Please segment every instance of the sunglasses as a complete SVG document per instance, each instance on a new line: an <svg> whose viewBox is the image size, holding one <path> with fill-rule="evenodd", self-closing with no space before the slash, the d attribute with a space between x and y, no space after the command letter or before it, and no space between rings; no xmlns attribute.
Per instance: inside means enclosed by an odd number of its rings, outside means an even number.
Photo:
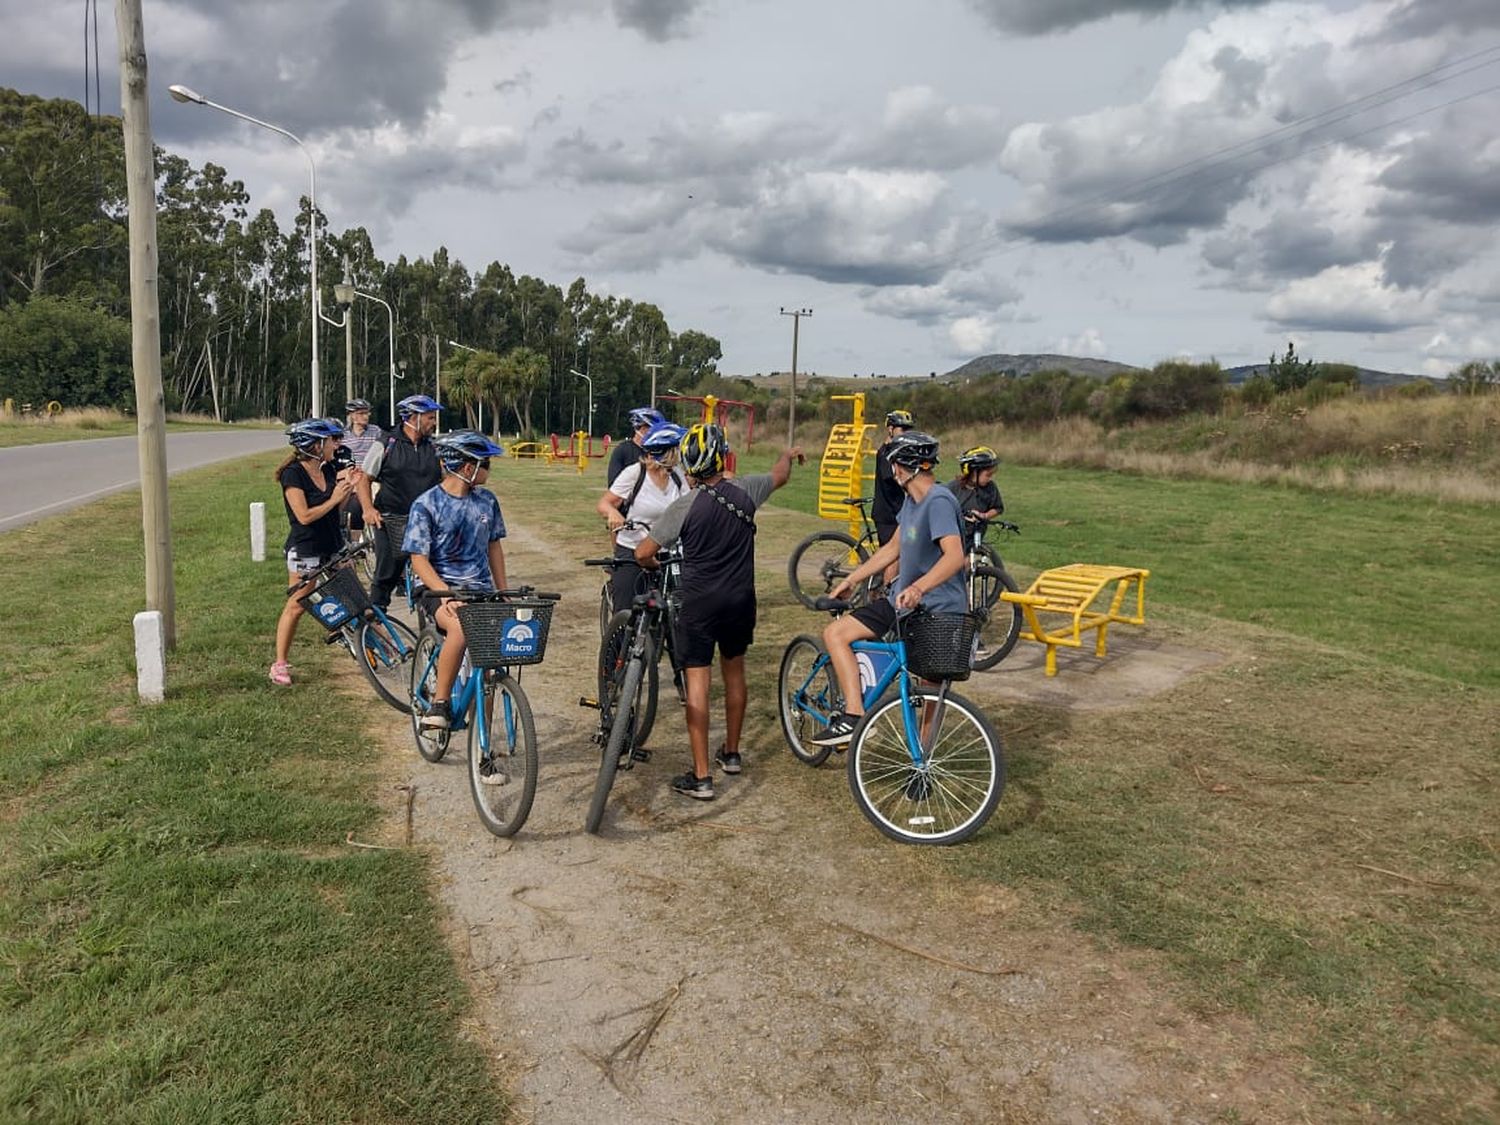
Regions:
<svg viewBox="0 0 1500 1125"><path fill-rule="evenodd" d="M491 459L487 457L476 461L475 463L479 469L489 469L491 465Z"/></svg>

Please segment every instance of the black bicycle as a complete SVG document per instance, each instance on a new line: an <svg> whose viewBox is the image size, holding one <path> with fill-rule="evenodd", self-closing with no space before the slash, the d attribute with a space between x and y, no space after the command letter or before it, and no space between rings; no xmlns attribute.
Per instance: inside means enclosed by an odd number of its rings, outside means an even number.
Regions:
<svg viewBox="0 0 1500 1125"><path fill-rule="evenodd" d="M844 531L821 531L807 537L793 551L788 564L788 579L794 596L807 608L814 608L818 598L827 596L879 547L877 532L870 515L873 498L859 497L842 500L849 507L858 506L864 527L861 537L857 541ZM883 584L881 577L877 575L869 578L848 600L850 605L857 608L873 599Z"/></svg>
<svg viewBox="0 0 1500 1125"><path fill-rule="evenodd" d="M970 610L978 622L973 663L975 670L986 670L995 666L1014 648L1022 628L1022 611L1020 605L1001 601L1001 591L1021 592L1019 586L1005 568L998 552L985 541L990 527L1019 536L1020 528L1010 521L967 518L965 532L967 543L968 573L967 587Z"/></svg>
<svg viewBox="0 0 1500 1125"><path fill-rule="evenodd" d="M586 831L597 834L616 773L650 757L643 745L654 724L657 706L659 656L666 651L680 702L686 703L685 684L673 641L673 620L678 608L676 587L679 559L671 552L658 552L659 565L647 590L634 598L630 609L617 612L602 642L597 670L598 686L596 698L579 698L580 705L597 708L601 716L593 741L602 748L599 772L585 823ZM609 559L584 560L586 565L614 567L623 560Z"/></svg>

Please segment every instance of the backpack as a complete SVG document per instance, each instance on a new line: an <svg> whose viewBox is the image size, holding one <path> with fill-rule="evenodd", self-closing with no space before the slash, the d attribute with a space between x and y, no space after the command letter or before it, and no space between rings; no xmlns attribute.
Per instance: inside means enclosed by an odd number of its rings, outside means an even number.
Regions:
<svg viewBox="0 0 1500 1125"><path fill-rule="evenodd" d="M629 511L642 488L647 475L646 467L642 466L628 496L621 504L620 511L622 518L628 518ZM681 489L683 485L683 480L674 468L669 470L669 478Z"/></svg>

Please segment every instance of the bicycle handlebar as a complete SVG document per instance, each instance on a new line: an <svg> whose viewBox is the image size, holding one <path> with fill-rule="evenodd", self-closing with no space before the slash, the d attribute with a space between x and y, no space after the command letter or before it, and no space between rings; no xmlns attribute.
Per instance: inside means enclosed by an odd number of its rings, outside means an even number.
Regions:
<svg viewBox="0 0 1500 1125"><path fill-rule="evenodd" d="M297 590L320 578L325 574L340 567L360 555L371 549L372 543L361 541L355 541L343 547L315 570L309 572L298 582L286 588L286 596L290 597Z"/></svg>
<svg viewBox="0 0 1500 1125"><path fill-rule="evenodd" d="M550 593L538 592L533 586L522 586L501 590L482 591L478 590L429 590L423 591L427 596L464 602L486 602L528 598L546 601L559 601L563 595L559 593Z"/></svg>

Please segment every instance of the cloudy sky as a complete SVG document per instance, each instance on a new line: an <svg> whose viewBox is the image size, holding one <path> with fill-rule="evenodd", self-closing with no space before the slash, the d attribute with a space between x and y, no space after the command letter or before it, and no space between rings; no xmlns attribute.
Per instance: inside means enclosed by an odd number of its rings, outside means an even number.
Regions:
<svg viewBox="0 0 1500 1125"><path fill-rule="evenodd" d="M256 0L144 0L156 140L193 161L222 163L285 222L308 183L302 157L285 140L206 108L171 102L170 82L299 133L318 160L320 205L336 228L365 225L383 258L426 256L442 244L475 271L495 259L563 286L581 274L593 289L658 303L675 329L696 327L722 339L728 372L784 370L790 360L791 322L779 308L812 307L801 333L800 368L830 373L942 371L983 352L1059 352L1147 364L1172 355L1255 363L1293 339L1305 356L1442 375L1464 359L1500 357L1500 6L1496 0L923 0ZM0 0L0 82L33 93L83 99L86 2ZM112 3L98 4L105 111L120 107Z"/></svg>

